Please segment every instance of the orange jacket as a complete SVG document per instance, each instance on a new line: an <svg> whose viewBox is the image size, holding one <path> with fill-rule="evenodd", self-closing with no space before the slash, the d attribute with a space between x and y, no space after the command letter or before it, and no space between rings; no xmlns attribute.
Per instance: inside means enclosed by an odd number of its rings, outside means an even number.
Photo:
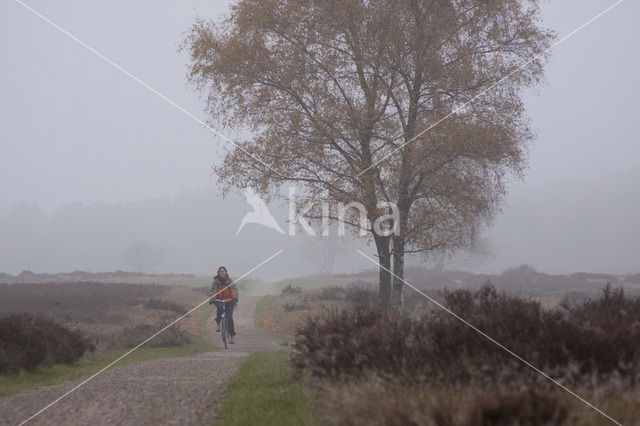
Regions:
<svg viewBox="0 0 640 426"><path fill-rule="evenodd" d="M216 276L212 284L211 290L211 294L215 300L220 300L236 298L238 297L238 295L235 284L233 282L228 276L224 280Z"/></svg>

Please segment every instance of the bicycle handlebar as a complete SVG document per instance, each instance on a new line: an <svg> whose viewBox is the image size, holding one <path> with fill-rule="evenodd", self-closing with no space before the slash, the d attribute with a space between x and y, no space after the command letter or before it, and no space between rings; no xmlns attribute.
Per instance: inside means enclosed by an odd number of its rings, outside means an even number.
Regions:
<svg viewBox="0 0 640 426"><path fill-rule="evenodd" d="M234 298L228 298L226 299L214 299L214 303L215 301L228 302L233 301Z"/></svg>

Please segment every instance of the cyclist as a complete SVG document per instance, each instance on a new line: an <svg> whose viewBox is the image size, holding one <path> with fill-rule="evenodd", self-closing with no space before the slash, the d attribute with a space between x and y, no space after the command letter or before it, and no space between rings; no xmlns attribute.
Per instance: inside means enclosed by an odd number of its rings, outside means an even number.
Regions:
<svg viewBox="0 0 640 426"><path fill-rule="evenodd" d="M209 304L215 304L217 309L216 320L216 331L220 332L220 325L223 311L228 321L228 328L230 339L230 343L234 344L235 329L234 328L233 312L238 300L238 294L236 286L228 275L226 267L220 266L210 288L211 299L209 300Z"/></svg>

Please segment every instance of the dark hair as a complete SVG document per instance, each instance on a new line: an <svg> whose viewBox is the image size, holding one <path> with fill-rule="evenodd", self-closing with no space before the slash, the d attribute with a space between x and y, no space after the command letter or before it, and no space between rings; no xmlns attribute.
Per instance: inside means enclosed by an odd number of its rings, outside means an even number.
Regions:
<svg viewBox="0 0 640 426"><path fill-rule="evenodd" d="M228 271L226 267L224 266L220 266L217 271L218 276L219 275L219 271L222 269L224 269L226 274L228 275Z"/></svg>

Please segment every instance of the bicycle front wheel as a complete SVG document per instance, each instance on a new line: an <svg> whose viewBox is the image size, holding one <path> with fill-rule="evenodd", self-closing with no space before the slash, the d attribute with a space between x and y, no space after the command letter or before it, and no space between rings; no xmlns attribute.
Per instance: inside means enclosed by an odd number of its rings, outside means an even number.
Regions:
<svg viewBox="0 0 640 426"><path fill-rule="evenodd" d="M221 331L222 339L224 344L224 348L227 349L227 348L228 326L226 318L222 318L221 323Z"/></svg>

